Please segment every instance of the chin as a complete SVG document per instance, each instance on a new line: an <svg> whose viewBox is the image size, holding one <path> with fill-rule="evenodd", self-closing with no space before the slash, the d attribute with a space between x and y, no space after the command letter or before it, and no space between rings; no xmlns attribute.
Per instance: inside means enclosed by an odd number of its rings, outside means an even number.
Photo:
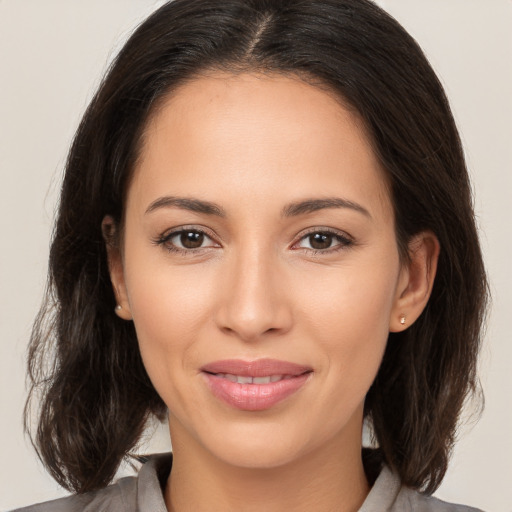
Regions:
<svg viewBox="0 0 512 512"><path fill-rule="evenodd" d="M277 441L264 440L260 443L249 443L237 444L231 443L227 446L225 445L220 449L216 449L214 454L226 464L236 467L255 470L259 469L266 470L281 467L300 459L303 454L297 451L297 447L286 446Z"/></svg>
<svg viewBox="0 0 512 512"><path fill-rule="evenodd" d="M200 436L203 449L207 450L216 458L231 466L249 469L269 469L281 467L297 461L318 449L322 443L323 435L314 435L307 429L293 429L283 421L273 421L266 424L252 420L252 422L232 424L224 428L220 428L215 432L210 431L206 436Z"/></svg>

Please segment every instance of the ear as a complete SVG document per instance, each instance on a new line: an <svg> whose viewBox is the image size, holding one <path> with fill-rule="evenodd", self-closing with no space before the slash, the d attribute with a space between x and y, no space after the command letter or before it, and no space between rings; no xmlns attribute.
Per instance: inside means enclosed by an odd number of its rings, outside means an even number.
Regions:
<svg viewBox="0 0 512 512"><path fill-rule="evenodd" d="M117 231L118 227L117 224L111 216L105 216L102 222L102 230L103 236L106 246L109 271L112 284L117 304L115 308L115 313L121 318L125 320L131 320L132 318L124 276L124 271L122 257L122 253L119 244L119 239Z"/></svg>
<svg viewBox="0 0 512 512"><path fill-rule="evenodd" d="M390 332L399 332L404 330L417 320L424 309L430 297L436 273L440 249L440 245L436 236L431 231L424 231L414 236L408 244L409 260L404 263L401 269L391 315L389 328Z"/></svg>

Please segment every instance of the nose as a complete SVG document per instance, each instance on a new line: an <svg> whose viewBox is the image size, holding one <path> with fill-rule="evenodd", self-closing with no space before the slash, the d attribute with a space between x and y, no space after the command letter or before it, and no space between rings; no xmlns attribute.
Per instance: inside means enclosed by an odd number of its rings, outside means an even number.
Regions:
<svg viewBox="0 0 512 512"><path fill-rule="evenodd" d="M291 329L293 319L292 302L287 294L286 277L276 258L269 256L269 251L252 248L232 257L225 269L223 277L221 298L216 315L216 321L219 328L226 333L234 335L247 342L258 340L271 334L284 334Z"/></svg>

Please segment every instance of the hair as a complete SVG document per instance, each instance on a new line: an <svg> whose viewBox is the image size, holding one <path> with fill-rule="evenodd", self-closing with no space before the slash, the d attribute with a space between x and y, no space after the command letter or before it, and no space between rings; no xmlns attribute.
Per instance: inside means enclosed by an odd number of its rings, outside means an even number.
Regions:
<svg viewBox="0 0 512 512"><path fill-rule="evenodd" d="M405 485L430 494L440 485L446 471L463 404L478 391L476 364L487 300L487 285L473 212L471 190L459 136L443 88L414 39L390 16L368 0L177 0L164 4L137 28L111 65L81 121L68 156L50 254L47 291L31 337L28 365L31 388L25 411L25 428L29 430L31 398L40 398L39 423L31 438L39 456L53 477L65 488L80 493L106 486L112 479L121 461L135 447L150 416L162 419L167 408L152 386L142 362L133 323L121 320L114 313L115 300L109 276L102 220L108 214L122 227L124 198L140 149L143 130L159 101L181 85L207 71L280 73L327 88L361 117L377 157L388 178L394 211L397 243L402 257L407 258L407 242L420 231L431 230L442 246L432 296L420 318L403 333L390 333L382 364L365 400L365 419L371 424L376 446L371 455L396 470Z"/></svg>

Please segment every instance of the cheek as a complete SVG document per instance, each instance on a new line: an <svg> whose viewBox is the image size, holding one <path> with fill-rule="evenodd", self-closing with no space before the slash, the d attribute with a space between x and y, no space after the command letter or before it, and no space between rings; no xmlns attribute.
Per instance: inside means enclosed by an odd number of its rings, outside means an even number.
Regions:
<svg viewBox="0 0 512 512"><path fill-rule="evenodd" d="M332 275L329 280L323 283L312 279L303 283L305 290L309 290L308 300L304 304L301 314L308 321L304 323L309 330L308 337L315 341L323 356L322 366L329 384L325 389L325 400L335 408L342 403L353 402L354 406L363 400L376 375L385 350L389 332L389 320L394 301L399 264L393 265L382 262L369 266L346 268Z"/></svg>
<svg viewBox="0 0 512 512"><path fill-rule="evenodd" d="M130 307L143 360L149 375L157 388L157 381L170 380L174 369L190 366L191 355L194 345L210 315L213 288L209 274L199 269L170 267L161 256L154 258L148 254L139 259L134 251L131 260L126 262L126 283L129 294ZM139 261L144 261L144 265L140 265Z"/></svg>
<svg viewBox="0 0 512 512"><path fill-rule="evenodd" d="M305 273L299 281L301 290L295 289L294 295L304 297L301 314L309 318L309 323L318 332L327 331L331 337L334 332L347 339L371 340L373 336L363 336L363 333L388 333L390 313L394 303L399 269L398 260L393 258L383 258L379 261L375 257L375 261L361 262L331 269L327 272L321 270Z"/></svg>

